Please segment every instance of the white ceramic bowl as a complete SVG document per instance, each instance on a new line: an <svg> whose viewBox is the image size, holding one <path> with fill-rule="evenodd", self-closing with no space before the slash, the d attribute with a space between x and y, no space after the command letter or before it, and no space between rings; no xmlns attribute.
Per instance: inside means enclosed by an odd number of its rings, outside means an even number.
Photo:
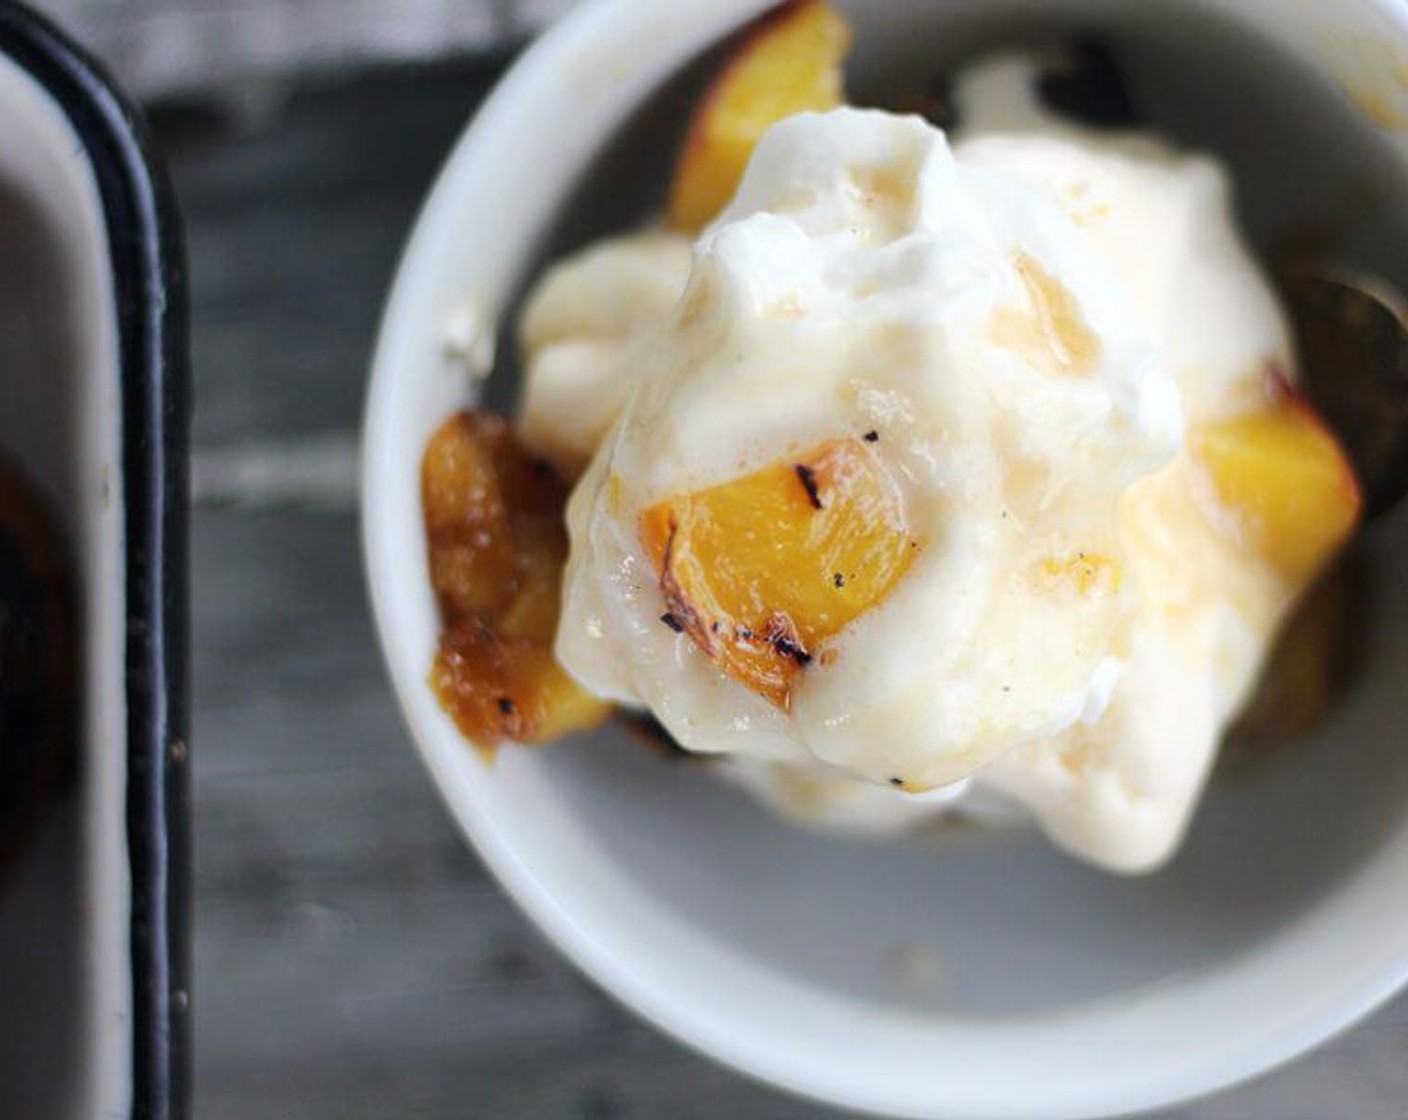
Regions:
<svg viewBox="0 0 1408 1120"><path fill-rule="evenodd" d="M1408 546L1404 516L1375 527L1368 546L1379 567L1361 681L1315 740L1245 775L1217 780L1176 863L1146 880L1110 878L1058 856L1035 834L974 834L874 844L793 830L691 766L659 760L610 730L544 751L507 750L490 766L463 742L425 683L438 625L427 576L418 491L418 466L428 433L474 391L444 348L451 319L496 323L546 253L634 217L625 200L659 195L674 119L658 127L635 112L698 52L767 5L754 0L588 0L521 60L466 133L427 204L390 297L367 405L364 488L365 542L374 606L387 660L414 737L451 811L511 894L569 957L616 996L688 1044L774 1084L841 1105L911 1117L1067 1117L1109 1115L1180 1101L1256 1074L1320 1042L1393 993L1408 976L1408 592L1390 560ZM1108 35L1128 62L1150 117L1182 137L1219 149L1235 166L1247 224L1259 238L1303 224L1338 231L1335 253L1408 282L1408 142L1397 123L1407 118L1408 7L1366 0L1330 5L1278 1L917 1L845 5L858 27L852 86L862 99L913 87L940 66L992 42L1086 28Z"/></svg>

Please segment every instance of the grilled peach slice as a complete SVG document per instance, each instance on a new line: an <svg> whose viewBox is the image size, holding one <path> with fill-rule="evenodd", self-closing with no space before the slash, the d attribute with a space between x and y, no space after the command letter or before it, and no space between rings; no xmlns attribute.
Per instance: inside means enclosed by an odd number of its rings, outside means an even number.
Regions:
<svg viewBox="0 0 1408 1120"><path fill-rule="evenodd" d="M757 142L771 125L800 111L833 109L843 103L842 64L852 36L845 20L823 0L792 0L756 23L745 35L696 109L674 176L668 207L670 225L692 233L704 228L728 203L737 189Z"/></svg>
<svg viewBox="0 0 1408 1120"><path fill-rule="evenodd" d="M432 579L444 623L431 677L434 690L463 733L476 743L490 747L503 739L540 743L601 721L610 709L580 688L556 663L553 653L567 543L564 521L566 488L549 465L525 451L502 416L470 411L453 416L431 438L422 464L422 492Z"/></svg>
<svg viewBox="0 0 1408 1120"><path fill-rule="evenodd" d="M1242 536L1286 579L1299 587L1309 581L1347 540L1359 518L1362 501L1357 480L1341 448L1309 403L1290 387L1280 382L1266 408L1197 426L1189 434L1190 452L1209 480L1221 504L1233 513Z"/></svg>
<svg viewBox="0 0 1408 1120"><path fill-rule="evenodd" d="M734 678L786 711L798 675L822 653L822 645L889 593L913 561L918 545L907 532L900 493L874 451L863 439L832 440L797 458L778 461L754 473L705 490L669 499L645 510L639 525L641 541L658 574L667 609L661 622L685 634Z"/></svg>

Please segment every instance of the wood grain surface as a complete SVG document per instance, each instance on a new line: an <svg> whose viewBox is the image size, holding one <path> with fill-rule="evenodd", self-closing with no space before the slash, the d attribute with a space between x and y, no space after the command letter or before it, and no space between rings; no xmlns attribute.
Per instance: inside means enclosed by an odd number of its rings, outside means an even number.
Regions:
<svg viewBox="0 0 1408 1120"><path fill-rule="evenodd" d="M393 72L300 89L257 125L216 106L167 105L157 119L189 224L197 391L194 542L196 925L196 1111L199 1120L385 1120L407 1118L766 1120L833 1114L776 1094L692 1055L623 1012L560 960L500 893L452 826L407 740L383 675L364 592L355 513L355 441L369 352L381 300L410 222L439 162L503 60ZM1167 1114L1164 1120L1402 1120L1408 1113L1408 1000L1401 1000L1311 1057L1249 1087Z"/></svg>
<svg viewBox="0 0 1408 1120"><path fill-rule="evenodd" d="M146 97L254 83L279 84L309 72L330 71L370 61L439 59L498 47L523 39L569 8L576 0L238 0L29 0L61 24L104 60L129 92Z"/></svg>

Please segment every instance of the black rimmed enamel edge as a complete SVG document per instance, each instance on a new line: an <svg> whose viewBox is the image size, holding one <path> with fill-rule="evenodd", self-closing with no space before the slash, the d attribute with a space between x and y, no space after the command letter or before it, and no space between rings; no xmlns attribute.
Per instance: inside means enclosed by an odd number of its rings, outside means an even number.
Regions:
<svg viewBox="0 0 1408 1120"><path fill-rule="evenodd" d="M126 825L132 887L131 958L133 997L132 1120L179 1120L187 1115L189 1094L189 908L187 447L189 418L186 281L179 223L172 194L144 126L100 69L41 16L0 0L0 49L40 83L71 122L85 150L101 194L110 250L119 337L125 539L127 758Z"/></svg>

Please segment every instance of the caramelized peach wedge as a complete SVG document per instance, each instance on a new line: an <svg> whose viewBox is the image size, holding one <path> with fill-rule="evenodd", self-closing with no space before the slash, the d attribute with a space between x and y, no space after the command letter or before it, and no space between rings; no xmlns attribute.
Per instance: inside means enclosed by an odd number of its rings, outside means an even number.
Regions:
<svg viewBox="0 0 1408 1120"><path fill-rule="evenodd" d="M431 438L422 465L422 490L432 583L439 603L443 628L430 679L437 695L462 732L476 744L489 749L506 739L524 743L541 743L600 722L610 709L580 688L556 663L553 654L567 544L563 513L567 489L549 465L527 453L504 418L485 412L467 411L450 418Z"/></svg>
<svg viewBox="0 0 1408 1120"><path fill-rule="evenodd" d="M1208 479L1221 504L1234 514L1236 531L1291 585L1301 589L1340 551L1359 521L1362 503L1359 485L1343 450L1311 405L1288 384L1273 376L1265 408L1193 427L1189 434L1189 451Z"/></svg>
<svg viewBox="0 0 1408 1120"><path fill-rule="evenodd" d="M844 19L823 0L794 0L759 20L745 35L695 112L674 177L668 207L670 225L688 232L698 232L723 210L736 191L757 142L772 124L801 111L834 109L844 103L842 66L852 35Z"/></svg>
<svg viewBox="0 0 1408 1120"><path fill-rule="evenodd" d="M690 637L726 673L786 711L799 674L824 652L825 643L885 597L909 568L918 547L906 530L900 493L866 439L848 438L826 442L803 456L778 461L742 478L663 501L647 509L640 519L640 539L658 574L667 612L661 621Z"/></svg>

